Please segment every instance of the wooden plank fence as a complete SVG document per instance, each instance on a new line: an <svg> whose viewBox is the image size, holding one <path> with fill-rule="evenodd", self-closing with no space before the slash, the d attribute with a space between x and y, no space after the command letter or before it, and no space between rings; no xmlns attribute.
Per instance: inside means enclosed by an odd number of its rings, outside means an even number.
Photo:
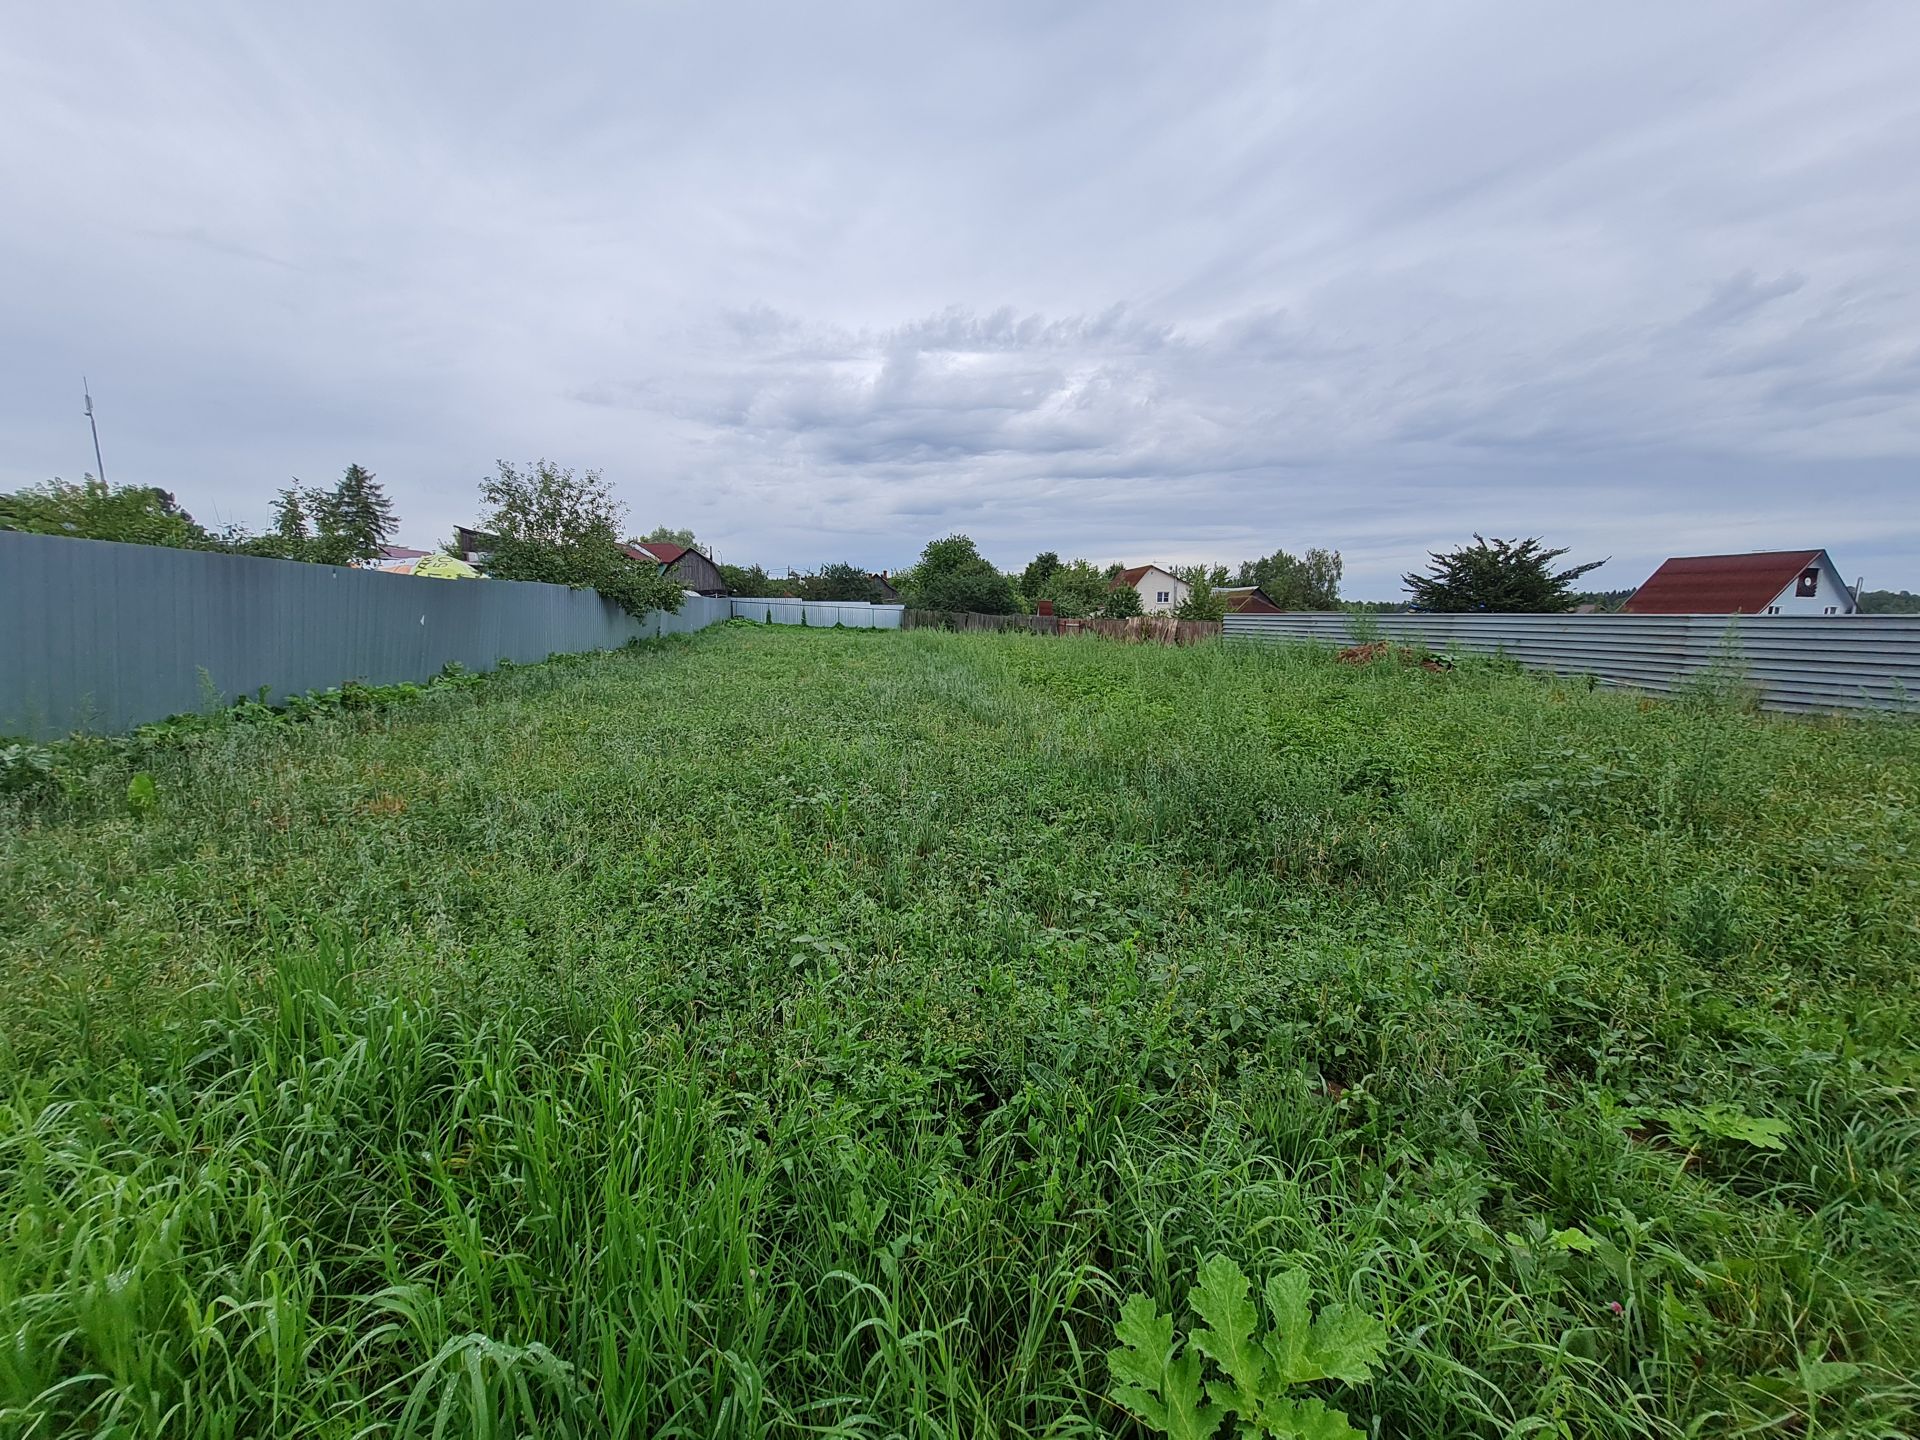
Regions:
<svg viewBox="0 0 1920 1440"><path fill-rule="evenodd" d="M1089 618L1084 619L1024 614L1004 615L907 609L902 616L903 629L940 629L956 631L1012 631L1057 636L1092 635L1128 643L1191 645L1219 639L1223 633L1221 621L1183 620L1165 616L1142 616L1125 619Z"/></svg>

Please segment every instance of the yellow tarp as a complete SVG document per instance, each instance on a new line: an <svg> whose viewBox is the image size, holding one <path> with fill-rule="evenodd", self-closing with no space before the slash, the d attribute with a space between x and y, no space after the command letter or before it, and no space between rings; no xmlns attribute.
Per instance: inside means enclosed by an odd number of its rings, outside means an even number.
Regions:
<svg viewBox="0 0 1920 1440"><path fill-rule="evenodd" d="M424 578L467 579L485 578L475 567L457 558L438 553L400 561L381 567L385 573L408 574Z"/></svg>

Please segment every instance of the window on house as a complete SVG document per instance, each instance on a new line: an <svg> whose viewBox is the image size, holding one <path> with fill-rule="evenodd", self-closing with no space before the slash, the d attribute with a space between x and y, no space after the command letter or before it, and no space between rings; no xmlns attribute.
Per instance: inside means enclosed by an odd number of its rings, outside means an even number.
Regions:
<svg viewBox="0 0 1920 1440"><path fill-rule="evenodd" d="M1766 613L1771 614L1780 614L1780 607L1777 605L1770 605Z"/></svg>
<svg viewBox="0 0 1920 1440"><path fill-rule="evenodd" d="M1819 572L1817 567L1812 567L1802 572L1798 578L1796 589L1796 597L1814 597L1817 593L1817 588Z"/></svg>
<svg viewBox="0 0 1920 1440"><path fill-rule="evenodd" d="M1161 591L1157 593L1157 603L1167 603L1169 600L1169 592Z"/></svg>
<svg viewBox="0 0 1920 1440"><path fill-rule="evenodd" d="M1827 615L1832 615L1837 613L1837 606L1827 606L1823 612Z"/></svg>

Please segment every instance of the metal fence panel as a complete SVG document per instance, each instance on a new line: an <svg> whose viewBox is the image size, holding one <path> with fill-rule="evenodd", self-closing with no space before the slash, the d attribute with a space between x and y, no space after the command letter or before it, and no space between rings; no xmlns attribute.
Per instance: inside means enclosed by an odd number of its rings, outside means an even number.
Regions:
<svg viewBox="0 0 1920 1440"><path fill-rule="evenodd" d="M1920 616L1721 616L1390 614L1357 617L1342 613L1297 613L1273 615L1228 614L1223 625L1226 639L1352 644L1365 629L1438 652L1501 653L1524 665L1563 674L1590 674L1605 682L1665 693L1718 667L1734 667L1758 689L1765 707L1791 711L1911 707L1920 697Z"/></svg>
<svg viewBox="0 0 1920 1440"><path fill-rule="evenodd" d="M596 593L540 583L440 580L252 557L0 531L0 734L52 738L81 729L109 733L265 690L271 700L356 680L377 684L426 680L451 661L478 671L504 659L531 663L556 652L613 648L635 637L692 631L732 616L728 601L687 596L679 613L634 619Z"/></svg>
<svg viewBox="0 0 1920 1440"><path fill-rule="evenodd" d="M805 625L818 628L831 628L837 624L850 628L901 629L902 605L849 601L806 601L790 597L734 597L731 602L733 616L763 623Z"/></svg>

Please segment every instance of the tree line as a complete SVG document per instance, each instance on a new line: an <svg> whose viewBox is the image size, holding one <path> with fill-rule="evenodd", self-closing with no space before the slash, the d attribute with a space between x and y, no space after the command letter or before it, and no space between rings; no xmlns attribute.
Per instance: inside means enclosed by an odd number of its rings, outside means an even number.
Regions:
<svg viewBox="0 0 1920 1440"><path fill-rule="evenodd" d="M209 530L160 487L59 480L0 494L0 528L349 566L375 561L399 529L394 507L373 472L355 463L330 486L289 485L276 493L270 529L257 535L233 525ZM1174 613L1187 619L1219 619L1228 607L1227 589L1256 586L1281 610L1406 609L1439 612L1564 612L1586 602L1614 610L1632 591L1578 591L1574 584L1606 560L1557 567L1567 548L1549 548L1540 538L1488 539L1476 532L1472 544L1430 553L1426 571L1404 574L1405 602L1342 601L1340 551L1312 547L1297 556L1281 549L1230 568L1222 563L1171 566L1188 590ZM494 543L484 567L489 576L593 587L634 613L678 607L681 592L660 567L627 554L626 511L598 470L579 472L541 460L520 466L503 460L480 484L481 529ZM1044 602L1063 618L1124 617L1141 613L1134 587L1114 583L1123 567L1042 551L1017 572L1001 572L964 533L929 541L913 566L886 577L905 602L918 608L993 614L1031 613ZM719 564L722 579L735 595L785 595L816 601L875 601L884 595L877 577L851 562L836 562L777 578L758 565ZM1863 613L1920 614L1920 594L1864 590L1856 600ZM693 531L660 526L639 539L695 545Z"/></svg>
<svg viewBox="0 0 1920 1440"><path fill-rule="evenodd" d="M0 496L0 529L345 565L374 560L398 528L393 506L371 471L353 463L331 487L308 487L297 482L278 493L273 508L274 524L259 536L233 524L214 531L194 519L171 492L155 486L111 485L88 474L76 483L58 478Z"/></svg>
<svg viewBox="0 0 1920 1440"><path fill-rule="evenodd" d="M171 492L152 486L112 486L88 474L79 483L56 479L0 496L0 529L339 565L366 564L377 560L398 530L397 512L373 472L355 463L331 486L290 485L276 493L270 529L257 535L233 525L215 531L196 521ZM658 565L631 557L622 536L626 510L597 469L578 473L542 460L519 466L503 460L480 484L481 529L490 537L484 572L492 578L541 581L597 590L636 616L655 609L677 611L683 593ZM457 542L443 548L458 555Z"/></svg>
<svg viewBox="0 0 1920 1440"><path fill-rule="evenodd" d="M330 486L289 485L276 493L270 529L258 536L233 525L214 531L196 521L169 491L150 486L111 486L89 475L74 484L60 479L0 496L0 528L341 565L374 562L398 530L395 508L374 473L355 462ZM480 484L481 530L490 537L489 576L593 587L634 613L678 607L680 592L658 566L632 557L622 536L626 511L598 470L575 471L541 460L520 466L503 460ZM917 608L993 614L1032 612L1044 602L1063 618L1124 617L1141 613L1140 597L1133 587L1115 582L1123 567L1041 551L1019 572L1001 572L964 533L929 541L914 565L888 578L903 600ZM1571 583L1603 562L1552 569L1564 549L1547 549L1537 539L1488 541L1476 534L1474 545L1432 554L1430 573L1403 577L1414 608L1433 610L1565 610L1578 602ZM1224 588L1256 586L1282 610L1339 609L1343 560L1338 550L1310 548L1298 557L1283 549L1239 564L1174 566L1187 591L1175 612L1182 619L1218 619L1228 608ZM884 594L875 576L850 562L836 562L776 579L760 566L719 565L731 592L826 601L874 601ZM693 532L661 526L642 539L694 545Z"/></svg>
<svg viewBox="0 0 1920 1440"><path fill-rule="evenodd" d="M1125 618L1142 613L1139 591L1117 581L1125 567L1118 561L1100 565L1082 558L1063 560L1057 551L1042 551L1019 571L1002 572L980 552L975 540L963 533L929 541L913 565L888 577L906 604L923 609L990 614L1034 613L1043 602L1063 618ZM1216 592L1226 587L1259 586L1285 609L1337 609L1342 562L1339 552L1312 548L1299 558L1281 549L1230 570L1224 565L1171 567L1190 589L1176 613L1182 618L1217 619L1226 610L1226 598ZM802 598L869 598L866 594L812 596L801 589ZM836 571L853 567L823 567L820 576ZM809 577L789 577L804 586Z"/></svg>

